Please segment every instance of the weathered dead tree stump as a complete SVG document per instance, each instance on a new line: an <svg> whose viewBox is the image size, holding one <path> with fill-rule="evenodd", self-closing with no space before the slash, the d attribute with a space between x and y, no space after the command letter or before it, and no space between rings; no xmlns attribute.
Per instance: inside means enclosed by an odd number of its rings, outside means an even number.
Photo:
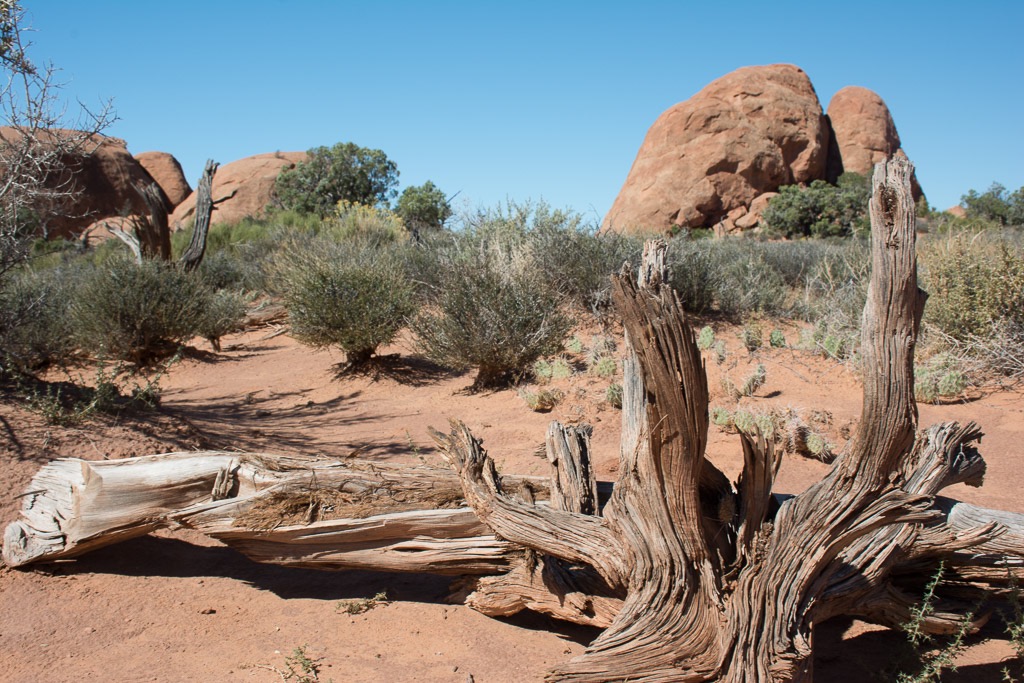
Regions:
<svg viewBox="0 0 1024 683"><path fill-rule="evenodd" d="M1009 531L991 517L964 525L954 517L955 504L935 498L941 489L957 481L978 482L985 466L972 445L982 434L974 425L944 424L919 433L913 391L913 350L926 295L917 288L914 208L910 187L911 164L902 156L876 166L870 210L872 229L872 275L863 320L864 398L859 430L824 480L780 504L770 491L781 457L771 435L741 436L745 467L734 485L705 456L708 425L708 389L703 363L680 300L666 284L663 256L656 247L646 257L637 282L627 270L614 278L614 302L626 329L627 353L620 475L604 514L536 505L506 495L481 445L462 424L437 439L463 481L467 501L497 536L550 557L591 568L612 588L626 593L622 606L608 628L580 656L549 675L557 681L811 681L814 624L840 613L899 623L917 597L899 587L910 566L919 587L941 558L956 572L971 575L969 556L982 557L1002 536L1013 535L1012 562L1003 556L981 571L990 582L977 590L999 585L993 573L1021 565L1020 529ZM956 618L954 609L927 624L940 631Z"/></svg>

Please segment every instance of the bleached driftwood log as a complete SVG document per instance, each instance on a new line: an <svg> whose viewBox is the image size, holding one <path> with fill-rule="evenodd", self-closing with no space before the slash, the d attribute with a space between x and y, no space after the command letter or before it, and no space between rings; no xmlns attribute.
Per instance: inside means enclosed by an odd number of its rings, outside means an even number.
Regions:
<svg viewBox="0 0 1024 683"><path fill-rule="evenodd" d="M494 537L464 505L458 481L448 469L420 466L397 466L354 460L342 462L311 458L220 452L196 452L97 462L70 459L51 462L37 474L24 496L21 518L7 526L4 536L3 560L10 566L67 558L162 528L179 526L196 529L235 548L258 561L327 569L355 568L465 574L497 573L510 567L520 552Z"/></svg>

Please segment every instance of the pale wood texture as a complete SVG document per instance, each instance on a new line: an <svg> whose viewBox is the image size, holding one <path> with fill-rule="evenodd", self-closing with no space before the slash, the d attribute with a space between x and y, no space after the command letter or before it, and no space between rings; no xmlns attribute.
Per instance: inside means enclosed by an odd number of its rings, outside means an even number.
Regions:
<svg viewBox="0 0 1024 683"><path fill-rule="evenodd" d="M358 568L464 574L492 574L508 570L524 553L493 536L462 503L462 493L454 474L444 468L392 466L356 460L337 461L258 454L196 451L99 462L69 459L56 461L41 469L24 495L20 519L8 525L4 535L3 559L10 567L71 557L164 527L192 527L239 550L257 561L329 569ZM529 486L546 494L545 481L512 477L512 484Z"/></svg>
<svg viewBox="0 0 1024 683"><path fill-rule="evenodd" d="M135 236L140 246L142 257L169 261L171 257L171 248L167 209L168 205L166 197L157 183L149 183L142 185L138 185L134 188L143 199L149 212L149 216L138 216L134 221Z"/></svg>

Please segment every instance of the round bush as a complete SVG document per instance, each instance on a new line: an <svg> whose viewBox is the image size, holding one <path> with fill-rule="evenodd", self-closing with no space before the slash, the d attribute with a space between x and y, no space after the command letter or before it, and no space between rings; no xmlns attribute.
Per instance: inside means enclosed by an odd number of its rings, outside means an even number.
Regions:
<svg viewBox="0 0 1024 683"><path fill-rule="evenodd" d="M350 366L356 366L369 360L380 346L392 341L409 316L415 312L414 291L394 253L384 249L355 251L321 241L314 241L292 251L288 264L283 270L285 300L294 336L303 343L316 347L338 346L345 352Z"/></svg>
<svg viewBox="0 0 1024 683"><path fill-rule="evenodd" d="M474 390L501 386L518 379L538 358L558 352L571 326L570 319L561 312L561 297L544 276L523 247L467 237L456 252L443 255L438 265L437 282L431 302L412 323L420 348L428 357L444 365L458 369L477 368Z"/></svg>
<svg viewBox="0 0 1024 683"><path fill-rule="evenodd" d="M214 293L197 274L181 272L171 265L156 261L148 261L138 264L126 258L113 258L85 275L71 308L72 321L76 338L84 349L102 357L125 360L144 365L172 353L184 342L200 333L207 319Z"/></svg>
<svg viewBox="0 0 1024 683"><path fill-rule="evenodd" d="M0 287L0 375L5 370L23 373L30 373L50 365L68 360L74 352L75 343L68 313L75 286L76 272L73 268L58 268L39 272L23 271L6 277Z"/></svg>

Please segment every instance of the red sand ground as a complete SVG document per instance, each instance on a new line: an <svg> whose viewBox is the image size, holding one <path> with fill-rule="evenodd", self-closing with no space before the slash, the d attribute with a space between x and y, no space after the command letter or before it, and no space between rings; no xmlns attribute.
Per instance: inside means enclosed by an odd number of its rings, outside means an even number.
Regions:
<svg viewBox="0 0 1024 683"><path fill-rule="evenodd" d="M300 645L321 662L321 681L420 681L496 683L540 680L550 667L580 653L597 632L530 614L507 620L490 619L462 606L444 603L448 579L429 576L355 572L330 573L257 565L210 540L188 532L164 532L97 551L74 561L26 570L0 569L0 680L13 682L130 681L278 681L287 655ZM603 400L609 381L582 373L556 383L567 395L551 414L531 413L515 389L470 396L465 390L472 376L447 373L413 362L378 377L337 377L334 365L343 360L341 353L315 352L266 329L226 339L223 354L200 353L177 364L163 379L163 408L157 413L97 419L73 427L48 426L40 416L8 401L0 405L0 524L15 518L21 493L40 464L57 457L114 458L176 450L215 448L346 455L361 447L360 457L440 463L427 434L428 425L444 429L450 416L465 420L507 473L547 474L546 461L534 454L551 419L591 422L599 478L615 479L620 414ZM712 403L732 407L718 383L723 371L738 382L758 361L766 365L768 381L746 404L829 411L828 437L839 446L861 410L858 378L847 368L800 351L767 348L751 358L740 348L733 329L722 330L731 352L723 367L708 358ZM954 487L948 494L988 506L1024 512L1024 471L1020 468L1024 422L1020 391L992 391L965 403L921 407L921 425L943 420L976 420L987 433L981 448L990 468L984 488ZM891 681L893 662L904 636L858 622L830 623L818 630L817 681ZM994 623L983 632L993 640L972 646L949 681L1002 681L1001 670L1013 652ZM787 454L776 489L796 493L825 474L826 465ZM735 476L741 463L737 437L711 427L709 454L728 474ZM344 600L370 597L384 590L392 601L355 617L344 612ZM389 351L410 355L401 343Z"/></svg>

